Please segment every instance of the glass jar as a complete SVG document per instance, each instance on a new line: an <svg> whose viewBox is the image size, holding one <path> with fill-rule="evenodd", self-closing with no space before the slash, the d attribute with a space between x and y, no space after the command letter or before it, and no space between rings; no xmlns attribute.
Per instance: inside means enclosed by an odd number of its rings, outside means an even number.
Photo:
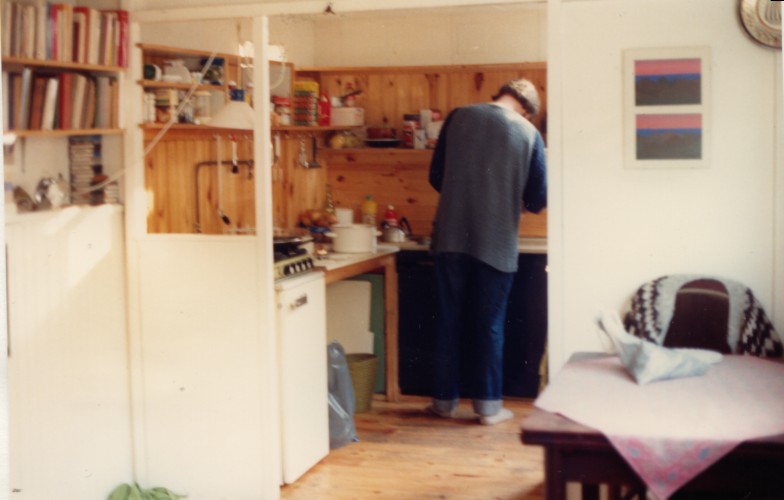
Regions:
<svg viewBox="0 0 784 500"><path fill-rule="evenodd" d="M205 124L209 122L211 118L211 102L212 96L210 92L205 90L198 91L193 94L194 100L194 119L201 124Z"/></svg>

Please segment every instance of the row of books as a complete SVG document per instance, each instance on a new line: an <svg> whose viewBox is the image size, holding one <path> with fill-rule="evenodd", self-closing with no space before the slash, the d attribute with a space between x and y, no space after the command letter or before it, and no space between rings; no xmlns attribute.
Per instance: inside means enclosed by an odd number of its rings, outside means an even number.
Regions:
<svg viewBox="0 0 784 500"><path fill-rule="evenodd" d="M42 59L64 62L70 62L127 67L129 54L129 23L128 12L124 10L102 10L63 3L52 3L41 0L5 0L2 12L2 56Z"/></svg>
<svg viewBox="0 0 784 500"><path fill-rule="evenodd" d="M3 125L5 130L37 130L102 129L119 127L118 107L119 95L119 85L115 77L104 75L92 76L76 72L38 73L28 68L24 68L21 73L2 72L4 103Z"/></svg>

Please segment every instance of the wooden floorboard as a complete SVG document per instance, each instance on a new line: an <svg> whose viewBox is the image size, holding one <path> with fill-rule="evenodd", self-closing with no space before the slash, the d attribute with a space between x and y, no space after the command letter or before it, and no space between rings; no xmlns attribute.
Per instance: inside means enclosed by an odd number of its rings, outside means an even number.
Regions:
<svg viewBox="0 0 784 500"><path fill-rule="evenodd" d="M543 453L540 447L525 446L520 442L519 429L520 421L532 408L531 401L506 401L504 405L515 413L515 419L493 426L481 426L470 410L470 402L461 403L456 419L441 419L424 411L425 401L396 403L374 400L370 412L354 415L359 441L331 451L329 455L293 484L284 486L280 492L283 499L309 500L314 499L424 499L543 500Z"/></svg>

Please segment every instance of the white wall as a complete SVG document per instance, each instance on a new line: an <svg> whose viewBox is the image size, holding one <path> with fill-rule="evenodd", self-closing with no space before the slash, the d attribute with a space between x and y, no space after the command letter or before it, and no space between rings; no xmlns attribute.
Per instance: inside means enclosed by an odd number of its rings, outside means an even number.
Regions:
<svg viewBox="0 0 784 500"><path fill-rule="evenodd" d="M278 452L263 426L265 407L276 404L277 393L266 392L264 347L271 332L260 327L256 272L259 250L254 237L205 237L186 235L170 235L139 240L140 336L134 340L133 360L141 369L135 370L134 381L139 387L141 400L135 401L137 449L135 455L138 480L144 487L161 485L195 500L270 498L265 493L278 484L266 482L277 465L268 458Z"/></svg>
<svg viewBox="0 0 784 500"><path fill-rule="evenodd" d="M559 277L557 303L551 303L551 318L563 328L551 332L550 347L552 368L557 368L573 351L598 349L600 345L592 322L598 310L622 307L638 284L664 274L685 272L718 275L749 284L768 311L772 311L774 288L774 135L775 105L782 90L776 88L779 52L751 43L738 23L735 0L595 0L561 4L559 79L561 86L562 128L557 127L557 118L551 119L551 137L557 134L563 164L550 166L560 169L561 184L554 187L561 220L551 220L551 232L561 230L562 246L559 260L551 263ZM624 48L709 46L712 51L712 121L711 166L707 169L630 170L623 167L621 63Z"/></svg>
<svg viewBox="0 0 784 500"><path fill-rule="evenodd" d="M542 4L487 6L467 8L395 12L355 14L333 17L317 16L315 23L315 39L320 42L315 45L315 66L399 66L424 65L481 64L538 61L546 60L546 6Z"/></svg>
<svg viewBox="0 0 784 500"><path fill-rule="evenodd" d="M10 353L8 363L10 482L4 482L2 495L16 489L14 499L73 498L104 498L119 484L133 480L132 460L128 362L125 337L126 309L123 227L123 212L117 206L103 205L99 207L75 207L10 217L5 229L8 244Z"/></svg>

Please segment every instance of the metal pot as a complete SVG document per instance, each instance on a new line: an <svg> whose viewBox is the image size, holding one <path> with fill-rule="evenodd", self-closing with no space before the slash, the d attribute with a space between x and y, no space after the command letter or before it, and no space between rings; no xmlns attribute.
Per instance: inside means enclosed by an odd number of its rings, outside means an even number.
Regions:
<svg viewBox="0 0 784 500"><path fill-rule="evenodd" d="M410 225L406 218L402 217L399 222L399 225L395 226L391 226L386 223L383 223L382 235L382 239L384 242L395 243L399 243L407 241L411 237L412 233Z"/></svg>
<svg viewBox="0 0 784 500"><path fill-rule="evenodd" d="M332 240L332 248L334 252L341 253L376 253L376 237L381 234L376 229L374 225L366 224L350 224L346 225L336 224L331 227L331 231L326 233Z"/></svg>

